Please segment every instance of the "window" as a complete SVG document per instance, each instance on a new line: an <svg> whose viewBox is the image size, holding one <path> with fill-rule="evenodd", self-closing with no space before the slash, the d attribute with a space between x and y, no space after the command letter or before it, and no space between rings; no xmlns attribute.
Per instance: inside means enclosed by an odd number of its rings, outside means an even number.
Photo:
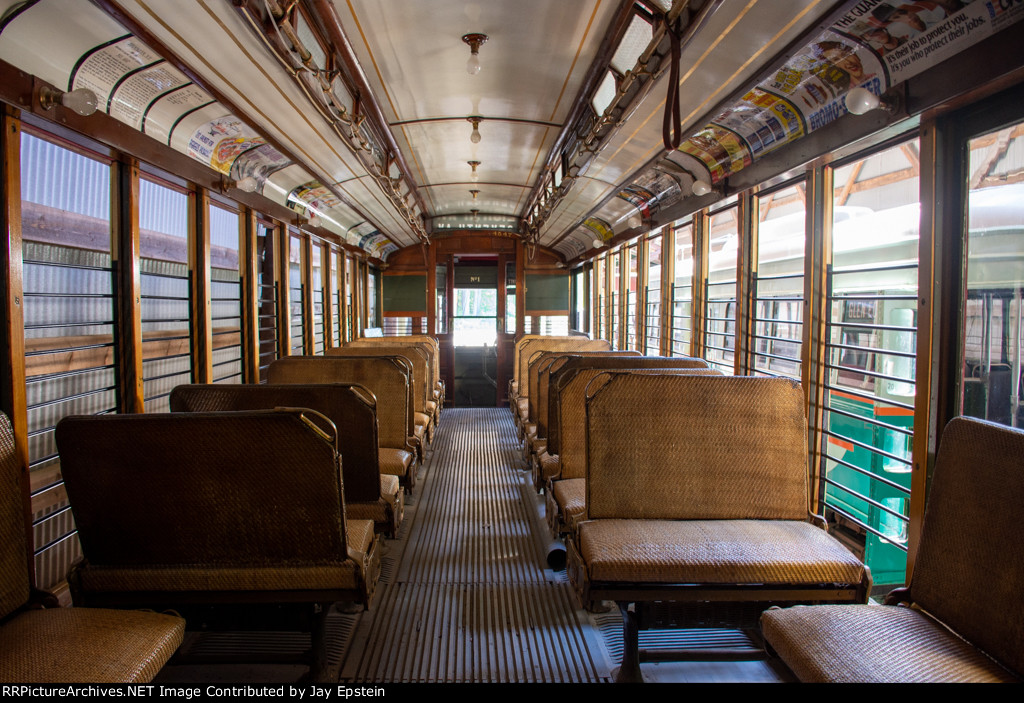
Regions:
<svg viewBox="0 0 1024 703"><path fill-rule="evenodd" d="M660 354L661 334L661 289L662 275L661 262L663 239L660 232L648 239L646 248L647 254L646 266L647 278L646 282L645 341L644 351L648 355L656 355Z"/></svg>
<svg viewBox="0 0 1024 703"><path fill-rule="evenodd" d="M215 383L239 383L243 382L242 359L242 289L239 271L239 213L210 204L211 297L212 339L213 343L212 378Z"/></svg>
<svg viewBox="0 0 1024 703"><path fill-rule="evenodd" d="M1024 414L1021 407L1021 346L1024 339L1024 312L1021 305L1024 288L1024 212L1021 208L1024 186L1019 182L1024 166L1024 122L969 139L969 153L967 217L968 225L965 248L967 285L963 316L961 387L961 413L1014 427L1024 426Z"/></svg>
<svg viewBox="0 0 1024 703"><path fill-rule="evenodd" d="M190 310L188 256L188 198L185 193L142 178L139 185L141 317L142 324L144 403L146 412L169 412L169 394L176 385L190 383L193 377L190 340Z"/></svg>
<svg viewBox="0 0 1024 703"><path fill-rule="evenodd" d="M116 326L111 248L110 211L110 165L23 132L21 142L24 325L27 420L33 543L35 547L36 586L46 589L64 580L69 565L82 555L64 490L53 432L57 422L66 415L118 412L114 355Z"/></svg>
<svg viewBox="0 0 1024 703"><path fill-rule="evenodd" d="M694 263L693 244L693 225L689 222L685 224L677 223L675 227L674 274L672 289L672 338L671 355L676 356L688 356L692 354L692 310Z"/></svg>
<svg viewBox="0 0 1024 703"><path fill-rule="evenodd" d="M915 385L915 372L919 207L917 141L912 141L881 151L836 169L834 181L831 270L827 287L829 306L826 349L826 409L823 439L825 508L865 535L865 556L876 584L903 584L905 572Z"/></svg>
<svg viewBox="0 0 1024 703"><path fill-rule="evenodd" d="M801 353L803 329L805 224L804 183L756 196L758 217L756 233L758 257L755 282L754 345L754 371L755 375L786 376L799 380L801 376Z"/></svg>
<svg viewBox="0 0 1024 703"><path fill-rule="evenodd" d="M728 374L734 373L739 233L738 208L734 205L724 210L711 215L709 221L708 277L705 310L706 323L704 357L714 367Z"/></svg>

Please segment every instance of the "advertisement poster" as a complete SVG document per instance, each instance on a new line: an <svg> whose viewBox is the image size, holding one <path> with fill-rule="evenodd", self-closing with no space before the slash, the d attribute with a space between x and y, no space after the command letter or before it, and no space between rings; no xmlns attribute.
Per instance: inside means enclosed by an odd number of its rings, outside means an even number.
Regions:
<svg viewBox="0 0 1024 703"><path fill-rule="evenodd" d="M612 238L613 232L610 223L596 217L591 217L584 221L583 225L589 229L599 238L603 241L607 241Z"/></svg>
<svg viewBox="0 0 1024 703"><path fill-rule="evenodd" d="M897 0L862 0L807 46L796 52L775 74L718 115L680 146L679 150L700 160L716 183L750 164L753 159L826 125L846 113L845 96L852 88L862 87L879 96L894 85L924 71L1024 17L1024 3L1014 0L918 0L910 3Z"/></svg>
<svg viewBox="0 0 1024 703"><path fill-rule="evenodd" d="M291 209L300 212L305 212L308 205L320 212L326 212L339 205L340 201L328 188L318 181L314 180L296 187L288 194L288 204Z"/></svg>

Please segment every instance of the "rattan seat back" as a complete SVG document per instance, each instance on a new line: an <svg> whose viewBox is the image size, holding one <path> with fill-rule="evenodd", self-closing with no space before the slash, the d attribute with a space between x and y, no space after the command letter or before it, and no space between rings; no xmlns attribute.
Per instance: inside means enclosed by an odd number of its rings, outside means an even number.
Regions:
<svg viewBox="0 0 1024 703"><path fill-rule="evenodd" d="M337 347L326 350L325 355L329 357L376 356L400 356L408 360L412 370L412 399L414 412L426 413L425 403L428 398L427 393L430 370L426 351L421 344L411 345L365 345Z"/></svg>
<svg viewBox="0 0 1024 703"><path fill-rule="evenodd" d="M85 557L92 567L124 568L157 566L171 568L263 567L335 564L346 560L347 548L340 473L334 446L306 423L298 410L227 413L186 413L66 417L56 427L56 438L66 487Z"/></svg>
<svg viewBox="0 0 1024 703"><path fill-rule="evenodd" d="M381 496L378 457L378 437L375 399L365 387L358 384L303 385L293 384L274 385L266 384L206 384L177 386L169 396L171 412L225 412L274 409L278 407L309 408L327 417L336 427L338 434L338 449L341 456L345 501L350 502L376 502Z"/></svg>
<svg viewBox="0 0 1024 703"><path fill-rule="evenodd" d="M376 398L377 404L378 432L379 446L405 450L409 437L413 436L413 410L411 404L411 375L404 357L386 356L360 357L293 357L277 359L268 367L268 382L272 384L306 384L357 383L367 388Z"/></svg>
<svg viewBox="0 0 1024 703"><path fill-rule="evenodd" d="M702 359L691 357L650 357L622 356L617 353L587 356L575 355L568 358L549 377L547 424L548 454L561 454L562 411L566 406L563 397L566 387L580 371L587 369L592 370L586 380L576 385L571 403L571 418L565 426L574 431L573 445L577 450L582 451L585 439L585 422L583 393L589 380L599 371L619 369L648 369L654 372L659 369L709 369L707 363ZM581 472L577 477L583 477Z"/></svg>
<svg viewBox="0 0 1024 703"><path fill-rule="evenodd" d="M30 586L28 567L28 548L26 519L21 467L17 457L13 428L8 417L0 412L0 528L3 536L0 540L0 620L25 604L29 600Z"/></svg>
<svg viewBox="0 0 1024 703"><path fill-rule="evenodd" d="M571 358L616 357L627 357L636 359L642 356L638 351L622 350L624 351L585 351L563 352L545 352L537 361L537 379L534 385L535 392L531 394L530 404L532 414L535 405L536 409L531 420L537 423L537 437L548 438L549 430L549 410L550 380L553 374Z"/></svg>
<svg viewBox="0 0 1024 703"><path fill-rule="evenodd" d="M611 343L606 340L593 340L586 337L577 336L565 337L547 337L543 336L526 342L520 349L519 361L518 392L520 397L530 397L530 363L535 360L540 352L606 351L611 351Z"/></svg>
<svg viewBox="0 0 1024 703"><path fill-rule="evenodd" d="M1024 518L1024 431L969 418L954 418L946 427L940 439L910 590L911 600L944 624L1019 675L1024 675L1024 550L1019 534Z"/></svg>
<svg viewBox="0 0 1024 703"><path fill-rule="evenodd" d="M586 403L587 465L587 517L668 520L806 520L808 516L807 440L803 393L798 383L782 378L769 378L611 373L607 379L597 378L591 381Z"/></svg>
<svg viewBox="0 0 1024 703"><path fill-rule="evenodd" d="M426 384L427 399L432 400L432 389L438 387L440 380L439 366L440 360L440 350L436 339L423 335L417 335L409 337L362 338L346 343L343 348L400 346L417 348L426 357L428 368L427 378L431 381ZM328 350L328 355L334 350Z"/></svg>
<svg viewBox="0 0 1024 703"><path fill-rule="evenodd" d="M536 339L544 338L544 335L529 334L525 334L515 341L513 349L513 377L512 382L518 384L520 379L520 358L522 348ZM568 335L555 337L550 335L547 339L567 339Z"/></svg>

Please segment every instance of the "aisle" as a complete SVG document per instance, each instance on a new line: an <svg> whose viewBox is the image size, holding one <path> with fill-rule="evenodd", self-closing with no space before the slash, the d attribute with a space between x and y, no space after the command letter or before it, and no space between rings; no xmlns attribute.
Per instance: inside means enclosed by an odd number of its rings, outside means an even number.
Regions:
<svg viewBox="0 0 1024 703"><path fill-rule="evenodd" d="M543 569L543 559L530 527L532 506L521 486L515 430L508 409L446 409L410 510L411 527L402 529L402 539L390 544L381 586L371 612L362 615L341 671L342 682L409 682L432 681L465 682L569 682L606 680L605 667L595 664L594 647L581 624L568 583Z"/></svg>

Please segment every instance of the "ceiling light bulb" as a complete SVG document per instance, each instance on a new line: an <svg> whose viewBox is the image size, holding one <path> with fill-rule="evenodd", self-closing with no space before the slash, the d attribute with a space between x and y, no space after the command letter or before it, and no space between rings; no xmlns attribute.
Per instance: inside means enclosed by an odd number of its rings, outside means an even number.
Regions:
<svg viewBox="0 0 1024 703"><path fill-rule="evenodd" d="M595 238L592 242L592 244L595 249L600 247L603 246L603 242L600 238Z"/></svg>
<svg viewBox="0 0 1024 703"><path fill-rule="evenodd" d="M861 115L871 110L878 108L881 102L878 96L861 87L858 87L851 90L846 94L844 99L845 105L848 111L856 115Z"/></svg>
<svg viewBox="0 0 1024 703"><path fill-rule="evenodd" d="M258 187L258 182L253 176L247 176L236 182L236 187L240 190L250 193L255 192Z"/></svg>
<svg viewBox="0 0 1024 703"><path fill-rule="evenodd" d="M466 64L467 73L471 75L476 75L480 72L481 66L479 58L479 52L480 46L488 40L488 35L477 33L463 35L462 40L469 45L471 51L471 55Z"/></svg>
<svg viewBox="0 0 1024 703"><path fill-rule="evenodd" d="M710 184L703 180L699 179L694 181L691 188L694 195L701 196L705 195L711 192L712 189Z"/></svg>
<svg viewBox="0 0 1024 703"><path fill-rule="evenodd" d="M319 226L321 223L321 218L314 213L310 213L308 219L308 224L311 226Z"/></svg>
<svg viewBox="0 0 1024 703"><path fill-rule="evenodd" d="M481 136L478 123L474 123L472 133L471 131L470 141L475 144L479 144L481 140Z"/></svg>
<svg viewBox="0 0 1024 703"><path fill-rule="evenodd" d="M642 221L641 217L634 215L629 218L627 222L629 228L634 229L638 228L642 225Z"/></svg>

